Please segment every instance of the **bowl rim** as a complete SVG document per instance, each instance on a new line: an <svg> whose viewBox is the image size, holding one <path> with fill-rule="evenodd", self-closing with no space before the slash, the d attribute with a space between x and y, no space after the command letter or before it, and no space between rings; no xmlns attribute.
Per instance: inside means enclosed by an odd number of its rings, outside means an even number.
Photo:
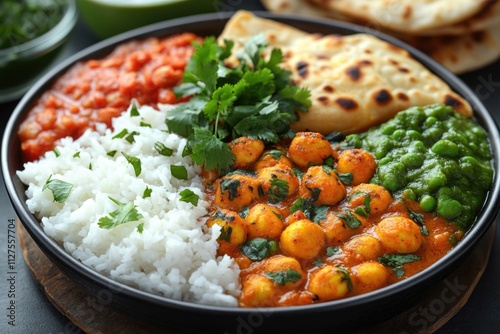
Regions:
<svg viewBox="0 0 500 334"><path fill-rule="evenodd" d="M58 45L60 41L64 39L72 30L76 24L78 17L78 12L75 0L67 0L62 3L66 8L59 22L48 31L41 35L22 44L12 46L8 48L0 49L0 62L3 58L8 61L14 53L20 55L30 51L34 53L44 50L44 45L47 44L52 48ZM58 0L59 3L62 0Z"/></svg>
<svg viewBox="0 0 500 334"><path fill-rule="evenodd" d="M315 27L321 26L335 33L369 33L409 51L411 55L444 81L455 91L463 96L472 105L476 119L485 129L488 135L493 156L494 178L491 189L476 220L467 232L461 242L442 258L424 270L404 280L366 294L338 300L303 306L293 306L282 308L264 308L250 309L199 304L194 302L177 300L157 295L137 289L116 281L84 265L65 251L62 247L44 233L38 221L29 212L14 183L15 173L14 165L9 158L9 154L13 148L9 147L10 138L15 135L24 109L39 96L41 88L48 85L71 66L75 62L107 50L106 54L120 43L135 39L173 34L172 30L196 24L217 23L222 25L233 13L229 12L203 14L175 19L154 24L117 35L85 48L54 68L35 84L21 100L10 117L2 140L1 165L8 194L21 222L39 246L67 275L69 271L74 271L97 287L110 290L133 300L153 304L159 307L173 307L179 310L196 314L220 315L222 313L234 316L246 316L257 312L266 316L296 312L303 314L311 314L319 310L332 312L355 307L369 302L384 301L421 285L429 285L449 271L476 245L492 224L500 207L500 178L498 173L500 161L500 136L497 123L485 106L466 84L448 70L418 50L395 38L375 30L349 23L327 19L309 18L298 15L275 14L263 11L254 11L255 15L294 25L298 23Z"/></svg>

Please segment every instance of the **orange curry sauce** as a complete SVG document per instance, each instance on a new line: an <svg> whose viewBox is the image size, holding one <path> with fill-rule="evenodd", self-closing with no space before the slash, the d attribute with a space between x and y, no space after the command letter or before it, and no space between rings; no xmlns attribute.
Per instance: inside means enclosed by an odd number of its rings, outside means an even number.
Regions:
<svg viewBox="0 0 500 334"><path fill-rule="evenodd" d="M239 301L241 307L262 307L302 305L338 299L361 294L384 287L421 271L445 255L462 236L462 232L453 224L433 214L423 212L417 203L403 198L395 199L382 187L368 183L376 169L375 159L368 152L349 149L344 152L338 147L333 147L318 133L298 133L292 144L270 148L247 138L240 138L231 144L236 157L236 167L242 172L230 173L215 180L212 172L205 175L210 202L208 226L221 225L219 254L227 254L236 259L241 269L242 292ZM263 260L251 260L242 250L244 245L257 237L276 245ZM401 266L397 275L394 267L381 264L378 259L387 254L417 255L419 259ZM300 209L292 213L290 209L299 197L311 200L315 207L324 207L319 216L309 217ZM279 190L269 185L272 178L284 180L288 183L288 193L277 201L271 192ZM340 172L353 176L352 183L347 185L337 179ZM359 227L352 228L345 222L349 214L355 216L359 222ZM410 218L410 213L423 215L423 223L418 224ZM367 193L370 201L368 214L356 211L358 207L365 208ZM321 166L329 160L331 167ZM283 153L276 156L277 149Z"/></svg>

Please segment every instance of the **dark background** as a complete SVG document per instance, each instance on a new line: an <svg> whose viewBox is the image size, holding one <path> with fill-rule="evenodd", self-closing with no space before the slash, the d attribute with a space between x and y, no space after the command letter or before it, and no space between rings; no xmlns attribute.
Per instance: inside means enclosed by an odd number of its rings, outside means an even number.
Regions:
<svg viewBox="0 0 500 334"><path fill-rule="evenodd" d="M54 307L46 297L31 275L23 259L19 243L16 244L16 280L15 284L16 292L16 327L8 326L7 294L9 289L7 261L7 237L9 220L16 220L16 215L11 206L5 191L3 180L0 173L0 308L0 333L19 334L32 333L39 334L76 334L82 332L60 313ZM500 333L500 227L495 230L495 242L487 269L469 300L459 313L441 328L437 333L441 334L450 333ZM497 121L500 122L500 60L496 63L476 71L460 76L478 96L492 113ZM79 19L69 43L60 58L63 58L99 41ZM241 9L260 10L264 9L258 0L224 0L228 5L223 8L235 10ZM17 101L0 104L0 139L10 114L16 105ZM392 333L388 327L387 333Z"/></svg>

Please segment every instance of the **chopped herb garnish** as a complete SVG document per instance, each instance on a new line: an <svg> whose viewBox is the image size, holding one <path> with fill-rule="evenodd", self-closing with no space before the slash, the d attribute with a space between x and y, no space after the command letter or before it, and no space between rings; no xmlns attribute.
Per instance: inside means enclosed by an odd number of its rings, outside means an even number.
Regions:
<svg viewBox="0 0 500 334"><path fill-rule="evenodd" d="M246 218L249 212L250 208L248 206L244 206L238 213L242 218Z"/></svg>
<svg viewBox="0 0 500 334"><path fill-rule="evenodd" d="M283 151L276 149L273 150L269 150L271 151L267 152L267 155L269 155L276 160L278 160L283 156L286 154Z"/></svg>
<svg viewBox="0 0 500 334"><path fill-rule="evenodd" d="M142 198L144 199L150 197L151 197L152 189L147 186L146 187L143 193Z"/></svg>
<svg viewBox="0 0 500 334"><path fill-rule="evenodd" d="M326 255L329 257L335 255L339 253L341 249L339 248L341 247L328 247L326 251Z"/></svg>
<svg viewBox="0 0 500 334"><path fill-rule="evenodd" d="M334 160L333 156L331 156L327 157L324 161L324 165L329 166L327 167L333 168L334 166Z"/></svg>
<svg viewBox="0 0 500 334"><path fill-rule="evenodd" d="M276 284L280 285L284 285L289 282L296 282L302 278L302 277L298 271L291 269L289 269L285 271L271 272L268 271L265 273L267 277L273 280Z"/></svg>
<svg viewBox="0 0 500 334"><path fill-rule="evenodd" d="M180 180L187 180L188 178L188 173L186 167L184 166L171 165L170 168L173 177L174 177Z"/></svg>
<svg viewBox="0 0 500 334"><path fill-rule="evenodd" d="M107 216L100 218L98 222L98 227L105 229L110 229L122 224L130 222L137 221L143 218L142 214L138 212L133 202L123 203L109 197L111 201L118 205L118 208Z"/></svg>
<svg viewBox="0 0 500 334"><path fill-rule="evenodd" d="M399 279L404 275L403 264L413 262L421 259L419 256L411 254L387 254L378 258L378 262L384 265L388 266L393 267L393 271Z"/></svg>
<svg viewBox="0 0 500 334"><path fill-rule="evenodd" d="M221 229L219 239L223 240L227 242L230 242L230 238L232 233L232 227L230 226L223 226Z"/></svg>
<svg viewBox="0 0 500 334"><path fill-rule="evenodd" d="M47 189L51 190L55 202L61 203L65 202L69 195L73 186L72 184L58 179L52 179L52 175L50 175L46 181L42 189L43 192L46 188Z"/></svg>
<svg viewBox="0 0 500 334"><path fill-rule="evenodd" d="M191 157L197 164L202 165L207 169L216 169L222 173L228 172L234 160L234 156L227 143L232 138L246 136L272 142L291 135L290 124L297 120L296 111L306 112L311 104L309 91L294 85L290 77L292 73L279 66L284 57L279 49L272 50L267 60L263 56L263 50L269 44L262 35L257 35L247 41L241 54L238 55L239 63L230 68L225 65L226 58L230 56L234 43L226 40L224 45L219 45L213 36L206 38L203 43L195 45L195 51L186 67L181 85L173 89L177 97L195 96L186 103L169 112L166 121L169 130L187 138Z"/></svg>
<svg viewBox="0 0 500 334"><path fill-rule="evenodd" d="M134 131L130 133L125 137L125 140L131 144L135 142L135 136L139 134L138 132Z"/></svg>
<svg viewBox="0 0 500 334"><path fill-rule="evenodd" d="M353 178L353 174L349 172L347 173L337 173L338 177L342 183L344 183L346 185L350 185L352 182Z"/></svg>
<svg viewBox="0 0 500 334"><path fill-rule="evenodd" d="M128 134L128 130L126 129L124 129L112 137L112 139L122 138L126 136Z"/></svg>
<svg viewBox="0 0 500 334"><path fill-rule="evenodd" d="M137 231L141 234L143 233L144 227L144 222L141 222L141 223L137 225Z"/></svg>
<svg viewBox="0 0 500 334"><path fill-rule="evenodd" d="M336 216L340 218L351 228L357 228L361 226L361 223L358 218L354 215L348 210L344 210L344 214L339 214Z"/></svg>
<svg viewBox="0 0 500 334"><path fill-rule="evenodd" d="M369 194L365 193L358 193L363 196L364 196L363 206L360 206L356 208L354 212L359 215L363 217L368 217L371 210L370 204L371 198Z"/></svg>
<svg viewBox="0 0 500 334"><path fill-rule="evenodd" d="M345 281L347 284L349 292L350 291L352 291L353 287L352 281L349 274L347 270L343 268L337 268L337 272L343 275L343 276L341 279L341 281Z"/></svg>
<svg viewBox="0 0 500 334"><path fill-rule="evenodd" d="M263 238L255 238L251 240L244 243L241 248L241 252L251 260L254 261L260 261L264 259L269 256L273 252L277 250L277 245L275 241L269 241Z"/></svg>
<svg viewBox="0 0 500 334"><path fill-rule="evenodd" d="M61 154L58 147L55 147L53 151L54 151L56 157L59 157Z"/></svg>
<svg viewBox="0 0 500 334"><path fill-rule="evenodd" d="M107 155L111 157L114 157L115 156L117 152L116 150L112 150L112 151L107 152Z"/></svg>
<svg viewBox="0 0 500 334"><path fill-rule="evenodd" d="M181 197L180 200L181 201L185 202L190 203L194 206L198 206L199 196L196 194L191 190L187 188L186 188L179 193Z"/></svg>
<svg viewBox="0 0 500 334"><path fill-rule="evenodd" d="M132 117L140 116L140 114L136 104L135 101L133 101L131 106L130 115Z"/></svg>
<svg viewBox="0 0 500 334"><path fill-rule="evenodd" d="M278 203L284 200L288 194L289 189L288 182L285 180L280 179L273 175L271 179L270 180L270 186L268 191L269 201L272 203Z"/></svg>
<svg viewBox="0 0 500 334"><path fill-rule="evenodd" d="M313 261L313 264L318 267L322 265L323 263L322 259L315 259L317 260Z"/></svg>
<svg viewBox="0 0 500 334"><path fill-rule="evenodd" d="M166 147L163 143L159 142L156 142L154 146L155 150L160 154L168 157L172 155L173 153L173 149Z"/></svg>
<svg viewBox="0 0 500 334"><path fill-rule="evenodd" d="M424 215L422 214L417 213L410 210L409 209L410 215L410 219L414 221L417 225L419 225L421 232L422 235L427 236L429 233L425 224Z"/></svg>
<svg viewBox="0 0 500 334"><path fill-rule="evenodd" d="M151 128L152 127L150 123L142 122L141 120L140 125L142 127L147 127Z"/></svg>
<svg viewBox="0 0 500 334"><path fill-rule="evenodd" d="M228 191L228 199L232 201L233 200L238 196L238 189L240 186L240 181L236 179L227 178L223 178L220 183L220 189L222 194L225 194L226 191Z"/></svg>
<svg viewBox="0 0 500 334"><path fill-rule="evenodd" d="M93 167L92 163L89 163L88 168L90 170L94 169L93 168Z"/></svg>
<svg viewBox="0 0 500 334"><path fill-rule="evenodd" d="M73 156L73 158L80 158L80 151L76 152Z"/></svg>
<svg viewBox="0 0 500 334"><path fill-rule="evenodd" d="M140 175L140 174L142 170L141 164L141 160L138 158L130 156L123 152L122 153L124 157L125 157L129 164L131 164L133 167L135 175L136 176Z"/></svg>

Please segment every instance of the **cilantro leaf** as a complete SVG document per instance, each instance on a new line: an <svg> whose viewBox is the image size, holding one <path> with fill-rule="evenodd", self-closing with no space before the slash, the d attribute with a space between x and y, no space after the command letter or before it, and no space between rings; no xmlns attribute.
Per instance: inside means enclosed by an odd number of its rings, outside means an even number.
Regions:
<svg viewBox="0 0 500 334"><path fill-rule="evenodd" d="M229 171L230 166L234 161L235 158L228 144L215 137L209 130L197 127L194 132L194 141L191 147L192 150L191 157L193 161L200 165L204 165L207 170L216 169L222 173Z"/></svg>
<svg viewBox="0 0 500 334"><path fill-rule="evenodd" d="M44 185L42 191L46 189L51 190L55 202L64 203L68 197L73 187L73 184L57 179L52 179L52 175L49 176Z"/></svg>
<svg viewBox="0 0 500 334"><path fill-rule="evenodd" d="M105 229L110 229L122 224L130 222L137 221L143 218L142 214L138 212L133 202L123 203L109 197L111 201L118 205L118 208L107 216L100 218L98 222L98 227Z"/></svg>
<svg viewBox="0 0 500 334"><path fill-rule="evenodd" d="M269 180L270 182L270 186L268 192L269 199L270 203L278 203L284 200L288 194L289 188L288 182L273 175L271 179Z"/></svg>
<svg viewBox="0 0 500 334"><path fill-rule="evenodd" d="M264 259L269 256L270 256L271 252L271 248L272 246L269 241L263 238L255 238L251 240L244 243L241 248L241 252L252 261L260 261Z"/></svg>
<svg viewBox="0 0 500 334"><path fill-rule="evenodd" d="M344 210L344 214L338 214L337 217L341 218L349 227L353 229L357 228L361 226L361 223L358 218L354 215L348 210Z"/></svg>
<svg viewBox="0 0 500 334"><path fill-rule="evenodd" d="M142 170L141 161L140 159L126 154L127 153L122 152L123 156L125 157L129 164L131 164L133 167L135 175L136 176L140 175L140 174Z"/></svg>
<svg viewBox="0 0 500 334"><path fill-rule="evenodd" d="M291 269L289 269L285 271L271 272L268 271L265 273L267 277L271 279L279 285L284 285L289 282L296 282L302 278L302 277L298 271Z"/></svg>
<svg viewBox="0 0 500 334"><path fill-rule="evenodd" d="M384 265L392 267L394 272L398 278L402 277L404 275L403 264L404 264L420 260L421 259L419 256L412 254L386 254L383 256L378 258L378 262Z"/></svg>
<svg viewBox="0 0 500 334"><path fill-rule="evenodd" d="M199 196L196 194L191 190L187 188L186 188L179 193L181 197L180 200L181 201L185 202L190 203L194 206L198 206Z"/></svg>
<svg viewBox="0 0 500 334"><path fill-rule="evenodd" d="M170 167L170 171L171 171L173 177L180 180L187 180L188 178L188 173L186 167L184 166L171 165Z"/></svg>

